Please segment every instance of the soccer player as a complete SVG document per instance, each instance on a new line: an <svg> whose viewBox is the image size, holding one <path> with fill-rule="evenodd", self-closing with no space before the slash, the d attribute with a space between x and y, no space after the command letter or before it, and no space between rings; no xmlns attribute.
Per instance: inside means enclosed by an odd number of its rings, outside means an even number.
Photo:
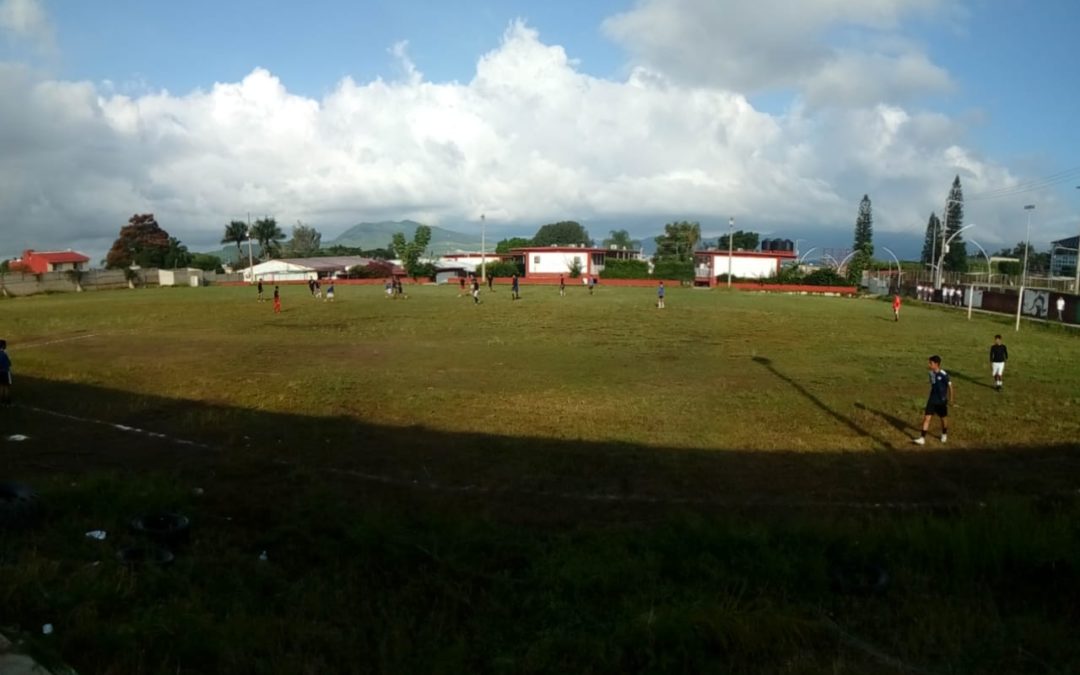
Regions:
<svg viewBox="0 0 1080 675"><path fill-rule="evenodd" d="M1059 296L1056 302L1056 309L1058 314L1059 320L1063 322L1064 318L1065 300L1063 296Z"/></svg>
<svg viewBox="0 0 1080 675"><path fill-rule="evenodd" d="M281 306L280 293L279 286L275 285L273 297L273 309L274 313L281 313Z"/></svg>
<svg viewBox="0 0 1080 675"><path fill-rule="evenodd" d="M516 301L520 299L519 288L519 279L517 274L515 273L512 278L512 300Z"/></svg>
<svg viewBox="0 0 1080 675"><path fill-rule="evenodd" d="M7 347L7 343L5 339L0 339L0 405L7 407L12 405L11 393L12 379L12 365L11 360L6 351Z"/></svg>
<svg viewBox="0 0 1080 675"><path fill-rule="evenodd" d="M258 302L264 301L263 281L260 279L258 280L257 289L258 293L257 298Z"/></svg>
<svg viewBox="0 0 1080 675"><path fill-rule="evenodd" d="M999 334L994 336L994 343L990 348L990 359L995 386L996 390L1000 392L1003 385L1003 374L1008 355L1007 347L1002 342L1002 336Z"/></svg>
<svg viewBox="0 0 1080 675"><path fill-rule="evenodd" d="M487 283L489 290L489 292L493 292L493 283L494 279L493 275L487 275Z"/></svg>
<svg viewBox="0 0 1080 675"><path fill-rule="evenodd" d="M480 304L480 286L478 278L474 276L473 279L471 293L474 300L474 304Z"/></svg>
<svg viewBox="0 0 1080 675"><path fill-rule="evenodd" d="M657 290L658 301L657 302L657 307L661 309L665 308L665 288L663 280L660 280Z"/></svg>
<svg viewBox="0 0 1080 675"><path fill-rule="evenodd" d="M463 297L465 293L466 277L462 275L459 279L459 297Z"/></svg>
<svg viewBox="0 0 1080 675"><path fill-rule="evenodd" d="M901 299L899 294L895 294L893 299L892 304L894 315L894 321L898 322L901 305Z"/></svg>
<svg viewBox="0 0 1080 675"><path fill-rule="evenodd" d="M334 294L335 290L334 285L334 281L331 279L327 288L326 292L326 296L324 302L328 301L333 303L334 299Z"/></svg>
<svg viewBox="0 0 1080 675"><path fill-rule="evenodd" d="M925 438L934 415L940 417L942 426L941 443L947 442L948 413L948 405L954 402L955 397L949 374L941 368L941 359L939 355L934 355L929 358L928 363L931 387L928 400L925 408L920 437L912 440L916 445L925 445Z"/></svg>
<svg viewBox="0 0 1080 675"><path fill-rule="evenodd" d="M565 279L563 275L560 275L559 286L560 297L565 297Z"/></svg>
<svg viewBox="0 0 1080 675"><path fill-rule="evenodd" d="M589 295L593 295L595 287L596 281L594 276L590 276L588 280Z"/></svg>

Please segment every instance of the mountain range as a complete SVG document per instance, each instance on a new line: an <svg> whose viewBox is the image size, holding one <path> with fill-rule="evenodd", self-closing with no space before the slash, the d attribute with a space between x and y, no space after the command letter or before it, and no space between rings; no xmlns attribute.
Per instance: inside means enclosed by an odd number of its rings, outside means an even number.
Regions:
<svg viewBox="0 0 1080 675"><path fill-rule="evenodd" d="M395 233L403 233L407 240L411 240L421 223L409 220L397 221L365 222L353 226L331 241L323 241L323 246L339 245L366 249L383 248L388 247ZM427 250L437 255L457 251L478 251L482 245L479 237L431 225L431 239ZM487 241L489 249L494 249L495 240Z"/></svg>

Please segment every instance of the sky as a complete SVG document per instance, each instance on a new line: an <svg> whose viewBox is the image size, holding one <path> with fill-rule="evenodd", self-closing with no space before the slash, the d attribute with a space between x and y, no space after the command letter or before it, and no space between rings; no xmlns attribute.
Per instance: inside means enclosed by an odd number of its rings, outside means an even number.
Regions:
<svg viewBox="0 0 1080 675"><path fill-rule="evenodd" d="M76 248L99 260L131 214L153 212L162 226L194 250L214 250L228 221L272 215L286 230L299 221L320 229L326 242L358 221L408 218L465 232L478 232L481 213L491 234L530 234L547 221L578 220L598 239L614 228L651 238L673 220L699 220L707 237L722 234L733 217L737 228L798 240L802 249L849 247L859 202L865 193L873 200L875 240L903 257L917 257L930 211L941 211L954 175L965 188L967 235L990 251L1023 240L1032 203L1032 239L1040 247L1080 231L1080 88L1075 87L1080 3L1068 0L805 0L597 0L593 2L323 0L305 3L108 1L0 0L0 258L25 249Z"/></svg>

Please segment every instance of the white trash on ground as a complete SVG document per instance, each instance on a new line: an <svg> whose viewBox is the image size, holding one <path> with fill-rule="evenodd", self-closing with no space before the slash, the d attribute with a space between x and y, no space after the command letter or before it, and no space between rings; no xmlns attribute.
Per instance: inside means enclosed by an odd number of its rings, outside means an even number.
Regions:
<svg viewBox="0 0 1080 675"><path fill-rule="evenodd" d="M19 442L29 440L29 437L21 434L14 434L6 437L6 440L14 442Z"/></svg>
<svg viewBox="0 0 1080 675"><path fill-rule="evenodd" d="M85 533L85 537L93 539L100 541L104 541L107 537L107 532L103 530L93 530Z"/></svg>

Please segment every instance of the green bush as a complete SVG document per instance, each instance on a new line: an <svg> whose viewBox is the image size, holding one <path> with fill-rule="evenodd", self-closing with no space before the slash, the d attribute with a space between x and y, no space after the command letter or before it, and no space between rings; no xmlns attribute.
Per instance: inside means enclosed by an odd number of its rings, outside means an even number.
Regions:
<svg viewBox="0 0 1080 675"><path fill-rule="evenodd" d="M655 263L653 273L653 278L686 281L693 281L695 273L694 270L694 265L692 261L665 260L660 260Z"/></svg>
<svg viewBox="0 0 1080 675"><path fill-rule="evenodd" d="M348 278L370 279L383 278L390 276L392 272L392 268L388 265L373 263L364 266L358 265L353 267L348 270Z"/></svg>
<svg viewBox="0 0 1080 675"><path fill-rule="evenodd" d="M847 279L840 275L833 268L821 268L805 276L802 283L806 285L821 286L847 286L851 285Z"/></svg>
<svg viewBox="0 0 1080 675"><path fill-rule="evenodd" d="M523 266L515 262L505 260L486 264L486 272L487 276L500 278L501 277L510 277L516 274L523 277L524 273Z"/></svg>
<svg viewBox="0 0 1080 675"><path fill-rule="evenodd" d="M600 276L605 279L646 279L650 277L647 262L643 260L612 260L605 263L605 267Z"/></svg>

